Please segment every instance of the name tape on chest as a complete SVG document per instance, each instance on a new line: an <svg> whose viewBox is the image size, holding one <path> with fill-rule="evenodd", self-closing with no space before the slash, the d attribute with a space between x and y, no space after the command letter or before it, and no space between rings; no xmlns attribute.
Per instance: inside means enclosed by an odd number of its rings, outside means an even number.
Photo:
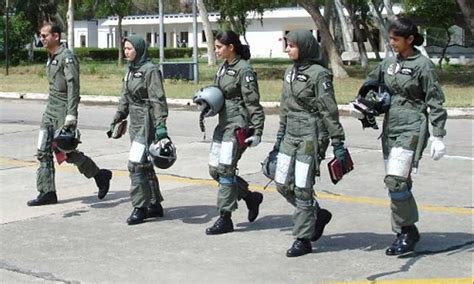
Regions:
<svg viewBox="0 0 474 284"><path fill-rule="evenodd" d="M226 75L233 76L235 76L237 72L237 71L233 69L229 69L226 71Z"/></svg>
<svg viewBox="0 0 474 284"><path fill-rule="evenodd" d="M142 78L144 74L142 73L144 72L135 72L134 74L133 72L133 77L136 78Z"/></svg>
<svg viewBox="0 0 474 284"><path fill-rule="evenodd" d="M307 82L309 77L306 75L302 74L298 74L297 76L296 74L296 80L302 82Z"/></svg>

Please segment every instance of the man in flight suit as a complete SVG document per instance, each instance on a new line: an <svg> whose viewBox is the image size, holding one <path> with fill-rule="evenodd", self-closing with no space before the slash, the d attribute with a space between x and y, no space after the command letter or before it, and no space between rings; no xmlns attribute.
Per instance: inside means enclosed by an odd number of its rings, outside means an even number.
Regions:
<svg viewBox="0 0 474 284"><path fill-rule="evenodd" d="M37 157L40 162L40 165L37 171L37 188L39 195L34 199L27 202L27 206L38 206L57 203L57 198L55 184L55 173L53 157L53 152L59 151L53 144L53 139L55 131L59 129L66 129L74 132L77 126L78 108L80 98L79 75L79 65L77 59L69 49L60 44L61 29L55 24L47 23L41 29L41 40L48 53L48 59L46 68L49 84L49 95L47 105L44 113L43 113L37 147ZM106 169L99 169L95 163L88 157L81 152L74 150L66 154L66 162L75 164L81 173L88 178L94 177L96 183L98 187L98 198L103 200L109 189L112 172Z"/></svg>

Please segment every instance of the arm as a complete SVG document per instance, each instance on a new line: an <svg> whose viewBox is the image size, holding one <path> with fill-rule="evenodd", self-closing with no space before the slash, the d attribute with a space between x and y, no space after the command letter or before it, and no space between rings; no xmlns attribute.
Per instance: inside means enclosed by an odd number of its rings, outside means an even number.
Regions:
<svg viewBox="0 0 474 284"><path fill-rule="evenodd" d="M168 116L168 108L165 94L162 82L162 77L160 71L155 66L149 70L146 74L146 81L149 99L153 108L153 113L155 120L155 135L156 139L160 140L167 137L166 120Z"/></svg>
<svg viewBox="0 0 474 284"><path fill-rule="evenodd" d="M80 91L79 68L79 64L77 60L73 54L68 54L64 60L63 64L64 64L63 68L64 72L64 77L66 81L67 89L67 106L66 125L75 125L77 121L78 111L78 107L80 99Z"/></svg>
<svg viewBox="0 0 474 284"><path fill-rule="evenodd" d="M327 128L327 130L332 141L332 145L334 145L344 141L345 137L344 131L342 126L339 120L339 114L332 83L332 77L330 73L325 70L318 75L316 83L314 88L318 99L317 99L316 103L322 119L324 124Z"/></svg>
<svg viewBox="0 0 474 284"><path fill-rule="evenodd" d="M241 93L246 107L249 113L250 117L250 127L255 130L253 135L261 136L263 132L264 122L265 118L263 108L260 104L260 97L259 93L257 80L255 72L250 69L246 69L241 74Z"/></svg>
<svg viewBox="0 0 474 284"><path fill-rule="evenodd" d="M444 137L446 134L445 126L447 118L447 113L442 105L445 101L445 97L439 83L437 73L436 75L434 64L430 63L426 72L422 72L421 77L421 82L423 90L425 94L425 102L429 109L429 118L433 128L433 135L436 137Z"/></svg>

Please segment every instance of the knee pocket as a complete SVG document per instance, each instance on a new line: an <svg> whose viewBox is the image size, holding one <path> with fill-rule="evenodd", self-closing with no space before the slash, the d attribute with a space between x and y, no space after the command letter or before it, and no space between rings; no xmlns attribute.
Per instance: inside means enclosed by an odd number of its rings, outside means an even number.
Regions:
<svg viewBox="0 0 474 284"><path fill-rule="evenodd" d="M209 173L212 178L217 181L219 181L219 175L218 170L217 168L213 166L209 166Z"/></svg>
<svg viewBox="0 0 474 284"><path fill-rule="evenodd" d="M411 191L411 182L406 179L406 178L395 176L387 175L384 180L386 186L389 191L389 195L392 200L399 200L397 201L405 200L411 197L412 196Z"/></svg>
<svg viewBox="0 0 474 284"><path fill-rule="evenodd" d="M301 188L295 187L295 192L296 204L298 208L303 208L305 209L314 208L315 204L314 193L312 188Z"/></svg>

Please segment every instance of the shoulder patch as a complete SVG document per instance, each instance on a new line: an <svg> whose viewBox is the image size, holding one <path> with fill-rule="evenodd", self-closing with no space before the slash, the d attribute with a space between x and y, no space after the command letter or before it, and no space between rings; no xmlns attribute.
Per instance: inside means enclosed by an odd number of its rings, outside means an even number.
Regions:
<svg viewBox="0 0 474 284"><path fill-rule="evenodd" d="M331 81L329 80L324 82L323 81L323 86L324 90L332 89L333 87L333 85Z"/></svg>
<svg viewBox="0 0 474 284"><path fill-rule="evenodd" d="M73 63L74 63L74 62L73 58L66 58L65 61L66 64Z"/></svg>

